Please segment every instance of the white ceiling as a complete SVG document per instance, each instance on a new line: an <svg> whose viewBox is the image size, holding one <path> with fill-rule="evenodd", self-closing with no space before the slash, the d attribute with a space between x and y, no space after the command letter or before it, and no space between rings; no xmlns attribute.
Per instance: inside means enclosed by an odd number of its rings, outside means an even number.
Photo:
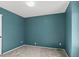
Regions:
<svg viewBox="0 0 79 59"><path fill-rule="evenodd" d="M60 13L64 13L65 12L67 7L69 3L68 1L35 1L36 5L33 7L28 7L25 2L25 1L3 1L5 2L1 1L0 2L0 7L4 8L14 13L23 17L30 17L42 15L53 14ZM27 2L28 1L26 1L26 2Z"/></svg>

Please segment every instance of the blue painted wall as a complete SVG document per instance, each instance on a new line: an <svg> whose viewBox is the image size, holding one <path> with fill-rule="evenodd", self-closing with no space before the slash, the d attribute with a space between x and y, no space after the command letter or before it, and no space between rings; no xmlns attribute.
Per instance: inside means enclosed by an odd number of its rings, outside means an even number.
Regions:
<svg viewBox="0 0 79 59"><path fill-rule="evenodd" d="M26 33L26 36L25 34L26 39L25 40L25 44L32 45L34 45L35 41L37 44L37 46L39 46L51 47L56 48L65 48L65 42L66 38L65 40L66 36L65 38L66 34L65 30L66 28L66 21L65 14L63 13L59 14L49 15L44 16L40 16L28 18L24 18L27 19L25 21L25 25L26 31L25 29ZM61 44L63 45L59 46L59 42L63 43Z"/></svg>
<svg viewBox="0 0 79 59"><path fill-rule="evenodd" d="M75 57L79 57L79 2L77 1L73 2L71 2L69 6L66 14L66 18L67 22L66 21L67 28L66 26L67 30L66 28L66 35L67 33L66 38L66 51L68 52L69 56Z"/></svg>
<svg viewBox="0 0 79 59"><path fill-rule="evenodd" d="M74 2L70 3L72 4L72 56L75 57L79 57L79 1Z"/></svg>
<svg viewBox="0 0 79 59"><path fill-rule="evenodd" d="M70 3L66 11L66 48L65 48L68 55L71 56L71 50L72 38L72 14L71 5Z"/></svg>
<svg viewBox="0 0 79 59"><path fill-rule="evenodd" d="M23 41L24 41L24 19L21 17L13 13L11 13L11 12L6 10L2 8L0 8L0 14L4 15L3 16L3 52L5 52L12 49L17 47L23 44L23 43L20 42Z"/></svg>

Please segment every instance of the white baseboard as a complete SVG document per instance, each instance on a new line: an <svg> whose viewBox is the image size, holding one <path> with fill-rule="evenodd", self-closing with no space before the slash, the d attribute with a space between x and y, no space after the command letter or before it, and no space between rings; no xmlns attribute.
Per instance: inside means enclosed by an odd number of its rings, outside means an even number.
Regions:
<svg viewBox="0 0 79 59"><path fill-rule="evenodd" d="M59 49L57 48L47 47L42 46L38 46L30 45L25 44L22 46L26 46L37 47L42 48L53 49ZM60 49L61 49L63 48L58 48Z"/></svg>
<svg viewBox="0 0 79 59"><path fill-rule="evenodd" d="M63 50L67 57L69 57L64 48Z"/></svg>
<svg viewBox="0 0 79 59"><path fill-rule="evenodd" d="M2 54L6 54L15 50L24 46L25 45L21 45L21 46L15 48L5 52Z"/></svg>

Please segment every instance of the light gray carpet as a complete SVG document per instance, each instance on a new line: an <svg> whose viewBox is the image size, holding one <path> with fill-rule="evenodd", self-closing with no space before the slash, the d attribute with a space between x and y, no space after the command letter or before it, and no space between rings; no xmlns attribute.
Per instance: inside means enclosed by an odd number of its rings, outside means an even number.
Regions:
<svg viewBox="0 0 79 59"><path fill-rule="evenodd" d="M67 56L64 50L62 49L51 48L47 48L35 46L29 46L25 45L15 50L5 54L1 55L1 57L67 57Z"/></svg>

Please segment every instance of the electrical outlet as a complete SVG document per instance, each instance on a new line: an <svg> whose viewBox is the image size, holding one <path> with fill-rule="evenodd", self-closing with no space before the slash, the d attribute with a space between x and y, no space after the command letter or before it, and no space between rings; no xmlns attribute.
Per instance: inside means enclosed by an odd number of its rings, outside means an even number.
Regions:
<svg viewBox="0 0 79 59"><path fill-rule="evenodd" d="M34 45L36 46L37 44L35 41Z"/></svg>
<svg viewBox="0 0 79 59"><path fill-rule="evenodd" d="M62 45L60 41L59 46L61 46Z"/></svg>

